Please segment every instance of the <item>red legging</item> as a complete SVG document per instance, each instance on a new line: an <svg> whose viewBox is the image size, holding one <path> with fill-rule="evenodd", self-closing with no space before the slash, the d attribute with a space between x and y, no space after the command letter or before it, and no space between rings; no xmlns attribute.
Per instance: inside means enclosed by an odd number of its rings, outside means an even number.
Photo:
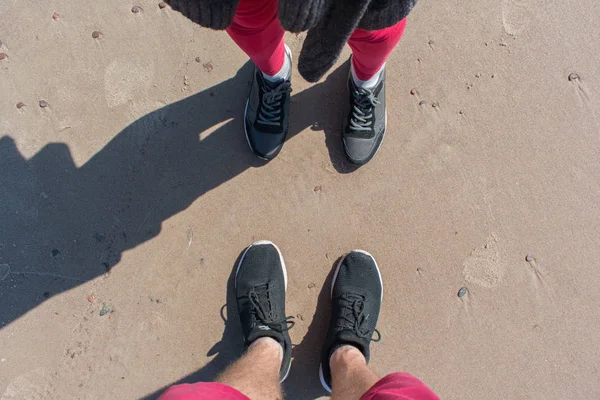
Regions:
<svg viewBox="0 0 600 400"><path fill-rule="evenodd" d="M277 17L277 0L240 0L232 25L226 31L236 43L252 60L262 72L268 75L274 75L282 68L285 54L284 43L284 31ZM381 30L371 31L356 29L348 41L353 53L352 61L357 77L362 80L367 80L376 74L383 65L391 52L399 41L405 28L406 18L393 26Z"/></svg>

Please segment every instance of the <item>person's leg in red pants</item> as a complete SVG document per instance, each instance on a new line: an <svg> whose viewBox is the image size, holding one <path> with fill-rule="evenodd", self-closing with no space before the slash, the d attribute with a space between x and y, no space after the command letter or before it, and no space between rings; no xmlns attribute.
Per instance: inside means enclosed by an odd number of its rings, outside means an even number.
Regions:
<svg viewBox="0 0 600 400"><path fill-rule="evenodd" d="M231 26L226 30L234 41L251 59L262 74L255 72L244 115L244 129L247 141L252 151L260 158L270 160L277 156L283 146L288 132L292 68L291 51L283 44L284 31L277 17L278 0L240 0Z"/></svg>
<svg viewBox="0 0 600 400"><path fill-rule="evenodd" d="M385 82L386 78L385 63L388 57L399 41L404 30L406 20L402 20L395 25L381 30L370 31L356 29L351 36L348 43L353 53L350 78L348 84L350 94L349 101L343 121L342 136L343 149L347 159L353 164L362 165L368 162L375 156L381 145L387 129L387 118Z"/></svg>
<svg viewBox="0 0 600 400"><path fill-rule="evenodd" d="M348 43L352 50L353 55L352 60L352 65L359 80L366 81L373 77L381 68L385 63L389 55L401 39L406 23L406 19L399 21L396 25L384 29L372 31L368 31L360 29L356 29L351 36Z"/></svg>
<svg viewBox="0 0 600 400"><path fill-rule="evenodd" d="M283 66L285 54L284 41L284 31L277 17L277 0L240 0L232 25L226 31L234 41L250 58L265 75L275 75Z"/></svg>

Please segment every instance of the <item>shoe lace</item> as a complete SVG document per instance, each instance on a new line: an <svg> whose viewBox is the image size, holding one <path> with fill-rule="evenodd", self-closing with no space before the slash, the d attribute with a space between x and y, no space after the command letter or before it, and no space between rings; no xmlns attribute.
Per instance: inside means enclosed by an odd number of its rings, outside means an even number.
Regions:
<svg viewBox="0 0 600 400"><path fill-rule="evenodd" d="M284 81L275 87L271 87L265 82L262 87L263 91L262 104L258 119L258 123L274 126L279 126L281 122L282 103L286 94L292 91L290 81Z"/></svg>
<svg viewBox="0 0 600 400"><path fill-rule="evenodd" d="M251 311L255 317L260 323L279 333L291 329L295 324L292 315L278 320L274 318L271 305L270 292L268 284L253 287L249 293L249 299L251 306Z"/></svg>
<svg viewBox="0 0 600 400"><path fill-rule="evenodd" d="M374 342L379 342L381 339L381 334L376 328L371 332L369 328L365 326L369 318L369 314L364 315L364 305L365 297L357 294L348 293L342 296L343 303L343 307L350 312L342 313L343 322L339 326L344 329L349 329L361 338L370 340ZM377 339L373 338L374 333L377 333Z"/></svg>
<svg viewBox="0 0 600 400"><path fill-rule="evenodd" d="M349 125L351 130L356 131L370 131L373 120L373 113L374 107L380 104L380 100L375 95L373 91L362 88L357 88L352 93L353 101L351 113L350 123Z"/></svg>

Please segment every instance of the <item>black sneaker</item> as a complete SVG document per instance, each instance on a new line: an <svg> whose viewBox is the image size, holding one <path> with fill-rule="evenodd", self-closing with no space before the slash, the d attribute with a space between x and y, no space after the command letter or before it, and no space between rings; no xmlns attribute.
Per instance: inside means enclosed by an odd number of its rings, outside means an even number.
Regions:
<svg viewBox="0 0 600 400"><path fill-rule="evenodd" d="M247 102L244 117L245 121L244 125L247 141L253 152L261 158L268 160L275 158L282 148L288 132L291 84L291 68L288 76L284 80L276 82L267 81L259 69L255 68L253 84ZM286 54L291 66L291 50L285 45Z"/></svg>
<svg viewBox="0 0 600 400"><path fill-rule="evenodd" d="M290 369L292 348L290 337L287 331L293 327L292 317L285 317L285 294L287 286L287 275L284 261L281 252L271 241L257 241L247 248L241 258L236 271L235 286L238 311L240 316L246 348L255 340L262 337L271 337L280 343L283 348L283 358L280 373L281 383L286 379Z"/></svg>
<svg viewBox="0 0 600 400"><path fill-rule="evenodd" d="M362 250L354 250L343 257L339 263L333 277L331 292L332 306L331 320L325 343L322 351L319 375L322 385L327 391L331 393L331 374L329 362L331 356L335 350L344 345L350 345L356 347L364 356L368 364L370 357L369 345L371 341L379 341L381 337L376 329L382 298L383 290L381 276L376 262L372 255ZM377 339L373 339L373 333L377 333Z"/></svg>
<svg viewBox="0 0 600 400"><path fill-rule="evenodd" d="M373 90L356 87L351 72L348 79L349 101L342 129L342 138L344 151L348 160L352 163L358 165L363 165L372 159L379 149L385 135L387 119L385 95L385 79L386 74L385 67L380 74L379 80Z"/></svg>

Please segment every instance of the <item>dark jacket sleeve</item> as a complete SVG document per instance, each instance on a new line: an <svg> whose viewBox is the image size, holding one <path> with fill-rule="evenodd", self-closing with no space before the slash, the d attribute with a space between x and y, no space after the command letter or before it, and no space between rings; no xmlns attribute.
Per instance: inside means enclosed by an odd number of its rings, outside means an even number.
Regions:
<svg viewBox="0 0 600 400"><path fill-rule="evenodd" d="M230 26L233 20L239 0L164 0L169 4L173 10L177 11L199 25L216 30L223 30Z"/></svg>
<svg viewBox="0 0 600 400"><path fill-rule="evenodd" d="M323 18L333 1L340 1L338 0L279 0L278 7L278 17L284 29L288 31L296 33L305 31L315 26Z"/></svg>
<svg viewBox="0 0 600 400"><path fill-rule="evenodd" d="M417 2L417 0L372 0L358 25L358 28L366 30L377 30L386 28L394 25L403 19L407 17Z"/></svg>

